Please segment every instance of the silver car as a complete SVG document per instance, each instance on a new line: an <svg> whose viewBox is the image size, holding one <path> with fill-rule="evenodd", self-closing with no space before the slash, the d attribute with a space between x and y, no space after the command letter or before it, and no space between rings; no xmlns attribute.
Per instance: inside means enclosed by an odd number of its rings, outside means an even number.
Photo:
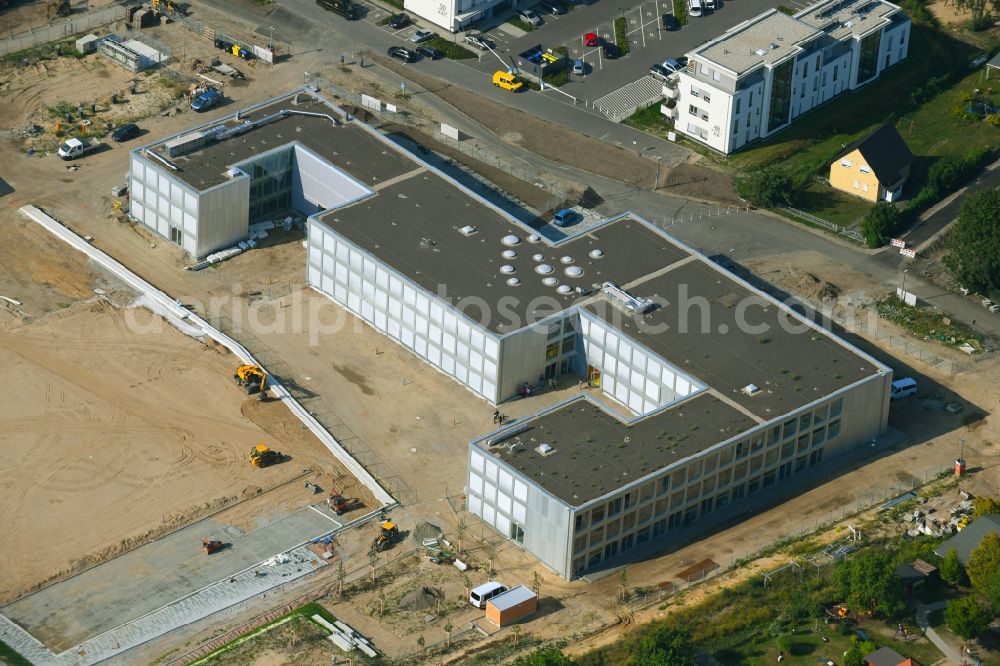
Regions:
<svg viewBox="0 0 1000 666"><path fill-rule="evenodd" d="M413 43L421 43L428 40L432 39L435 35L435 33L429 30L417 30L414 34L409 37L409 41Z"/></svg>

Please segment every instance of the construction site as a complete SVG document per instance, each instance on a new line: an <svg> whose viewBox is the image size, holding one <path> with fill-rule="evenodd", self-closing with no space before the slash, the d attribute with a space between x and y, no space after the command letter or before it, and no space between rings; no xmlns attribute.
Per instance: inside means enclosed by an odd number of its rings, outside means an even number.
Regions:
<svg viewBox="0 0 1000 666"><path fill-rule="evenodd" d="M36 663L92 663L116 657L122 663L191 663L309 600L332 616L296 618L227 652L235 663L312 663L347 656L338 641L368 646L391 659L447 663L522 640L527 647L576 636L580 651L617 639L633 624L657 617L663 604L695 602L705 577L730 581L785 565L780 555L741 565L780 540L828 526L831 541L844 539L850 515L899 497L952 467L961 436L970 471L961 488L983 496L999 484L993 396L996 361L990 357L956 376L897 357L865 338L851 340L900 375L916 375L925 388L918 399L892 405L886 433L852 453L839 471L817 471L774 496L627 563L635 593L623 613L617 571L568 580L466 510L469 444L496 428L495 407L309 285L303 224L273 224L251 249L198 271L185 270L197 260L153 227L130 220L124 191L131 149L188 131L204 119L190 109L191 92L218 84L227 99L215 119L298 88L304 71L322 71L322 54L307 52L275 65L250 65L176 21L144 30L175 62L136 75L96 53L81 58L48 55L0 67L6 183L0 250L0 358L8 388L0 435L9 463L0 472L1 537L8 555L0 564L0 639ZM805 268L848 292L863 278L804 252L758 260L759 271L789 287ZM75 129L138 122L141 138L64 163L53 152ZM599 389L566 377L533 394L496 406L510 424ZM507 625L501 610L471 606L470 590L490 581L534 591L538 609ZM268 18L223 16L199 4L193 16L249 43ZM362 166L388 182L403 173L381 153ZM945 533L924 511L902 527ZM504 183L546 201L538 182ZM353 75L332 68L323 74L348 86ZM214 60L241 71L240 79L211 68ZM126 32L113 23L100 33Z"/></svg>

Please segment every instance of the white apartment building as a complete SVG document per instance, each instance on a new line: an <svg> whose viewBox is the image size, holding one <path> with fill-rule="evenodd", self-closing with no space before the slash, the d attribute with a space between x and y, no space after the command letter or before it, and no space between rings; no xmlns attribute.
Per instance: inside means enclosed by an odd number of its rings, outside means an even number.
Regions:
<svg viewBox="0 0 1000 666"><path fill-rule="evenodd" d="M479 20L493 16L516 6L517 0L404 0L404 9L451 32L456 32L466 29L473 23Z"/></svg>
<svg viewBox="0 0 1000 666"><path fill-rule="evenodd" d="M660 110L674 121L675 130L728 155L758 139L772 135L790 125L798 117L842 93L866 85L907 56L911 21L899 7L884 0L825 0L790 16L773 9L738 25L687 54L688 67L672 77L663 87L667 101Z"/></svg>

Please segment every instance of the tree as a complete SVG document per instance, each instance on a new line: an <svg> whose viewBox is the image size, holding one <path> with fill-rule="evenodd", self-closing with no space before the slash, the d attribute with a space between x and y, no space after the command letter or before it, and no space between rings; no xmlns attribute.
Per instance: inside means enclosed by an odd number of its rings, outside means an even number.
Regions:
<svg viewBox="0 0 1000 666"><path fill-rule="evenodd" d="M343 560L339 560L336 574L338 585L338 596L342 596L344 583L347 576L347 572Z"/></svg>
<svg viewBox="0 0 1000 666"><path fill-rule="evenodd" d="M836 570L836 579L841 597L850 603L874 614L878 613L888 617L894 616L905 608L902 584L896 575L890 554L878 551L867 551L841 562Z"/></svg>
<svg viewBox="0 0 1000 666"><path fill-rule="evenodd" d="M453 626L450 622L445 624L443 628L446 633L447 637L447 648L451 649L450 648L450 643L451 635L453 630Z"/></svg>
<svg viewBox="0 0 1000 666"><path fill-rule="evenodd" d="M463 539L468 527L467 523L463 515L458 520L456 527L456 532L458 540L458 548L459 554L463 553Z"/></svg>
<svg viewBox="0 0 1000 666"><path fill-rule="evenodd" d="M973 500L973 518L977 518L983 515L994 514L1000 513L1000 502L991 497L978 497Z"/></svg>
<svg viewBox="0 0 1000 666"><path fill-rule="evenodd" d="M780 633L775 639L775 646L779 653L780 656L791 651L791 637L786 633Z"/></svg>
<svg viewBox="0 0 1000 666"><path fill-rule="evenodd" d="M861 231L868 246L872 248L879 247L886 244L892 234L899 229L902 219L899 210L891 203L884 201L880 201L867 212L861 225Z"/></svg>
<svg viewBox="0 0 1000 666"><path fill-rule="evenodd" d="M694 663L695 652L689 631L683 627L674 627L664 624L660 624L643 636L632 646L633 665L638 666L689 666Z"/></svg>
<svg viewBox="0 0 1000 666"><path fill-rule="evenodd" d="M982 635L991 624L993 617L991 612L972 597L962 597L948 602L945 612L945 619L949 628L956 634L967 641Z"/></svg>
<svg viewBox="0 0 1000 666"><path fill-rule="evenodd" d="M991 595L991 591L995 592L1000 582L1000 536L995 532L991 532L982 538L979 544L970 554L966 568L966 573L974 588L981 593L990 598L991 602L995 604L999 601Z"/></svg>
<svg viewBox="0 0 1000 666"><path fill-rule="evenodd" d="M959 217L949 236L949 252L944 261L960 283L974 292L985 294L1000 288L1000 223L1000 190L984 189L967 196L960 210Z"/></svg>
<svg viewBox="0 0 1000 666"><path fill-rule="evenodd" d="M855 642L850 647L844 654L843 662L844 666L867 666L865 655L859 643Z"/></svg>
<svg viewBox="0 0 1000 666"><path fill-rule="evenodd" d="M990 9L1000 9L1000 3L995 0L954 0L956 9L963 11L969 11L971 15L969 26L971 30L978 31L989 27L991 23Z"/></svg>
<svg viewBox="0 0 1000 666"><path fill-rule="evenodd" d="M763 207L772 207L778 205L788 205L791 201L791 178L783 171L773 168L764 168L736 180L736 189L739 196L754 206Z"/></svg>
<svg viewBox="0 0 1000 666"><path fill-rule="evenodd" d="M954 548L950 548L942 559L939 571L942 580L954 585L963 584L966 579L965 572L963 567Z"/></svg>
<svg viewBox="0 0 1000 666"><path fill-rule="evenodd" d="M572 666L574 662L563 654L558 648L544 648L536 651L528 655L520 657L514 662L514 666Z"/></svg>
<svg viewBox="0 0 1000 666"><path fill-rule="evenodd" d="M489 563L489 575L494 575L494 562L499 549L499 545L498 540L492 539L485 542L484 547L485 548Z"/></svg>

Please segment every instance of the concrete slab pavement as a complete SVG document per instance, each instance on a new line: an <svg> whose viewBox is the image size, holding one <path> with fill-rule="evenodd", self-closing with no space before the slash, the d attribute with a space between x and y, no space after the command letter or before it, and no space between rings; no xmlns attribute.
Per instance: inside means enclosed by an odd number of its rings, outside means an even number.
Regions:
<svg viewBox="0 0 1000 666"><path fill-rule="evenodd" d="M75 576L5 606L2 613L58 652L172 603L176 600L257 565L264 560L339 527L340 523L312 509L305 508L243 535L225 524L210 519L196 523ZM205 536L221 540L229 547L210 556L201 553L201 539Z"/></svg>

